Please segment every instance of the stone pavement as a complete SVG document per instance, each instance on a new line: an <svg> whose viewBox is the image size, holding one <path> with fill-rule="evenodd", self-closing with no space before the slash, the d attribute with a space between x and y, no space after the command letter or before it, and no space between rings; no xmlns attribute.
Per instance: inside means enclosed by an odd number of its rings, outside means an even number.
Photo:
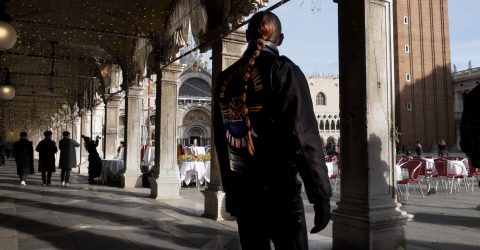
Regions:
<svg viewBox="0 0 480 250"><path fill-rule="evenodd" d="M26 186L20 186L13 161L9 160L6 167L0 167L0 249L181 249L240 249L237 230L235 221L216 221L202 217L203 207L203 196L198 188L185 188L181 190L182 198L156 200L148 198L149 189L132 189L128 190L98 185L88 185L86 177L72 173L72 183L67 189L59 186L59 171L53 174L52 186L42 187L39 172L30 177ZM402 208L415 217L407 226L407 236L409 249L480 249L480 211L474 208L480 203L480 189L476 188L476 192L467 194L464 190L449 196L443 190L422 199L418 192L412 191L408 201L404 202ZM309 235L310 249L331 249L331 223L321 234ZM311 205L306 205L307 228L312 228L313 210ZM332 200L332 209L339 197L337 192Z"/></svg>

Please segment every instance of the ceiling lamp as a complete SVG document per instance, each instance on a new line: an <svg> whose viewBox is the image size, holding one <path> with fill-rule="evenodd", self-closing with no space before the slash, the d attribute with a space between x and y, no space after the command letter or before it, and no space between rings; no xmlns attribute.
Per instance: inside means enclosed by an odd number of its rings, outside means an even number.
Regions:
<svg viewBox="0 0 480 250"><path fill-rule="evenodd" d="M15 96L15 90L11 85L10 76L10 72L8 68L4 68L5 72L5 78L4 83L0 85L0 99L6 100L10 100L14 98Z"/></svg>
<svg viewBox="0 0 480 250"><path fill-rule="evenodd" d="M0 6L0 50L6 50L11 48L15 45L17 38L17 33L13 26L9 23L11 21L11 17L5 12L6 6L6 1L1 1Z"/></svg>

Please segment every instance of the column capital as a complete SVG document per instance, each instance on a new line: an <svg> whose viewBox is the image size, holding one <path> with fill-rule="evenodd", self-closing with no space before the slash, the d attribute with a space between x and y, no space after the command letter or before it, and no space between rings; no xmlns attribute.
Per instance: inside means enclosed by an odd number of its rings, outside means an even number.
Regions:
<svg viewBox="0 0 480 250"><path fill-rule="evenodd" d="M143 93L146 88L144 87L146 86L131 86L133 87L129 87L128 90L127 97L130 98L139 98L143 96Z"/></svg>
<svg viewBox="0 0 480 250"><path fill-rule="evenodd" d="M118 108L123 100L124 97L120 95L115 95L110 97L109 97L106 105L108 109L109 108Z"/></svg>
<svg viewBox="0 0 480 250"><path fill-rule="evenodd" d="M163 85L164 83L177 84L178 82L179 76L184 70L184 65L178 63L174 63L167 66L162 66L161 71L162 69L162 78L161 80Z"/></svg>

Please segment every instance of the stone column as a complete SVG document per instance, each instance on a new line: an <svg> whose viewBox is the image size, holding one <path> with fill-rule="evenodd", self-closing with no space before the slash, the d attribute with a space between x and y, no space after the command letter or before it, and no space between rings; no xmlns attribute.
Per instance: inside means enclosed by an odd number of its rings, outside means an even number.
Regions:
<svg viewBox="0 0 480 250"><path fill-rule="evenodd" d="M81 143L81 118L77 116L73 117L72 116L73 124L72 135L72 139L79 143ZM80 158L81 160L81 149L76 149L76 154L77 164L80 165L81 163ZM77 170L80 172L80 169Z"/></svg>
<svg viewBox="0 0 480 250"><path fill-rule="evenodd" d="M214 143L213 120L215 119L212 111L211 140L212 144L211 153L211 174L210 178L211 180L207 187L203 192L205 199L205 207L204 216L209 218L221 220L226 217L230 217L228 213L226 213L224 200L225 194L223 191L221 180L220 171ZM215 88L216 76L239 59L243 53L243 49L242 49L246 42L244 31L237 31L232 33L225 38L214 42L212 45L212 96ZM211 109L213 111L213 105Z"/></svg>
<svg viewBox="0 0 480 250"><path fill-rule="evenodd" d="M65 121L66 127L66 131L69 131L71 135L71 138L73 138L73 128L72 124L73 125L72 119L69 114L68 116L67 114L67 117Z"/></svg>
<svg viewBox="0 0 480 250"><path fill-rule="evenodd" d="M393 136L394 118L393 35L392 0L360 0L354 1L338 0L339 20L340 97L341 129L341 169L341 197L337 208L333 212L333 249L406 249L405 226L407 215L399 209L395 191L394 170L395 157L394 152L395 145Z"/></svg>
<svg viewBox="0 0 480 250"><path fill-rule="evenodd" d="M103 129L104 125L105 107L104 103L103 102L93 108L92 113L93 126L92 127L92 137L91 135L92 140L95 140L96 136L100 136L102 138L99 142L99 144L97 148L97 150L101 158L104 158L104 153L103 148L104 140Z"/></svg>
<svg viewBox="0 0 480 250"><path fill-rule="evenodd" d="M116 155L117 151L117 147L120 145L118 141L119 117L119 108L122 101L124 97L117 95L110 97L106 105L105 124L105 159L114 159Z"/></svg>
<svg viewBox="0 0 480 250"><path fill-rule="evenodd" d="M81 114L81 135L87 136L90 137L91 135L91 111L89 110L84 110ZM88 153L86 149L85 148L84 141L82 138L81 142L79 142L81 146L80 147L81 157L80 157L82 165L88 164Z"/></svg>
<svg viewBox="0 0 480 250"><path fill-rule="evenodd" d="M121 178L121 187L130 188L141 187L141 176L140 165L141 161L140 157L141 141L141 123L142 99L144 88L143 86L133 86L128 89L127 96L127 107L125 145L125 158L124 163L125 171Z"/></svg>
<svg viewBox="0 0 480 250"><path fill-rule="evenodd" d="M176 156L177 155L176 142L176 124L178 99L177 86L179 77L184 68L179 64L173 64L162 70L161 83L159 79L156 85L157 90L156 95L156 111L155 134L155 156L154 177L150 179L151 189L151 198L168 197L179 197L180 186L179 173Z"/></svg>

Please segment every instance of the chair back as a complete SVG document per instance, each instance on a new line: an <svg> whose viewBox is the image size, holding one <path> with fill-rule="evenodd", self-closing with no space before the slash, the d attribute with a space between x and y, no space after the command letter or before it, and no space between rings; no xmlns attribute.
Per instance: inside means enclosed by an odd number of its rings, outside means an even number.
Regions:
<svg viewBox="0 0 480 250"><path fill-rule="evenodd" d="M408 169L409 177L410 180L417 180L420 173L420 170L422 166L422 161L413 159L415 160L412 160L407 163L406 164L406 168Z"/></svg>
<svg viewBox="0 0 480 250"><path fill-rule="evenodd" d="M328 155L325 157L325 161L328 162L332 162L336 160L336 156L334 155Z"/></svg>
<svg viewBox="0 0 480 250"><path fill-rule="evenodd" d="M439 176L447 176L448 170L448 163L446 159L436 159L434 162L435 167Z"/></svg>
<svg viewBox="0 0 480 250"><path fill-rule="evenodd" d="M424 176L428 174L426 168L426 161L422 159L417 159L419 160L414 160L420 162L421 165L418 171L419 173L418 175Z"/></svg>

